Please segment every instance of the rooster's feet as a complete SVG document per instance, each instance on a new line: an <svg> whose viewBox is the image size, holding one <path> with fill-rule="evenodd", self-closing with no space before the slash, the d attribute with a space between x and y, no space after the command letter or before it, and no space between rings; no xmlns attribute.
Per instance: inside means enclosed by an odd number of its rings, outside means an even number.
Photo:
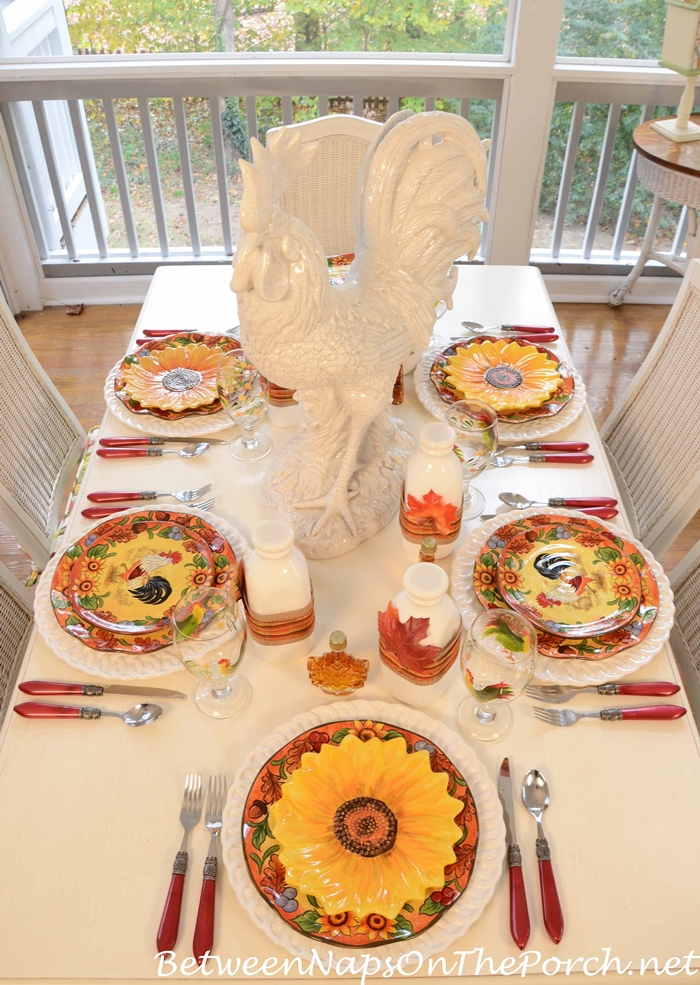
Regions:
<svg viewBox="0 0 700 985"><path fill-rule="evenodd" d="M297 509L323 510L322 516L317 520L312 529L313 535L321 532L336 515L341 516L353 537L357 535L357 528L349 506L349 500L359 493L359 488L351 491L335 486L327 495L316 499L298 503Z"/></svg>

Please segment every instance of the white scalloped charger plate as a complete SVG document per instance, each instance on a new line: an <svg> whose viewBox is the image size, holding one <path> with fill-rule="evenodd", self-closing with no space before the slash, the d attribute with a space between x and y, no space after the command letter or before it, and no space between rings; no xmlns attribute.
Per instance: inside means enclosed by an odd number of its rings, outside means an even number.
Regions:
<svg viewBox="0 0 700 985"><path fill-rule="evenodd" d="M659 610L650 632L641 643L600 660L593 661L577 658L553 658L539 654L533 679L539 683L577 686L607 683L628 675L651 661L667 641L673 624L674 609L673 596L668 579L660 564L646 548L626 531L602 520L595 520L602 526L620 535L633 544L649 565L658 583L659 595ZM476 558L484 544L499 527L525 517L551 512L565 516L590 518L580 512L558 508L554 510L540 507L500 514L475 529L463 543L455 556L452 571L452 595L460 611L465 627L469 627L476 616L484 611L473 590L473 575Z"/></svg>
<svg viewBox="0 0 700 985"><path fill-rule="evenodd" d="M135 414L118 398L114 390L115 377L122 363L121 359L112 369L106 379L104 391L105 402L110 412L119 420L128 426L147 433L161 437L188 437L215 433L235 426L224 410L211 415L193 415L174 421L167 421L150 414Z"/></svg>
<svg viewBox="0 0 700 985"><path fill-rule="evenodd" d="M334 961L357 952L346 948L335 948L307 937L291 928L258 893L250 878L243 854L242 833L243 810L249 790L259 770L276 751L306 730L336 721L351 719L378 721L413 730L438 745L460 771L468 783L476 804L479 820L479 838L475 865L465 891L434 925L418 936L405 941L393 941L378 949L378 957L386 951L394 959L414 951L428 957L446 949L459 939L478 918L491 898L502 872L505 852L505 828L496 789L486 769L474 752L459 736L442 723L406 706L379 701L357 700L320 706L297 715L263 740L239 769L228 794L221 835L223 860L240 903L256 925L274 942L296 956L311 960L313 948L325 956L328 950L332 951Z"/></svg>
<svg viewBox="0 0 700 985"><path fill-rule="evenodd" d="M172 673L184 669L172 646L168 646L154 652L141 654L112 651L101 651L90 648L64 631L57 622L50 598L51 585L54 573L64 551L59 551L50 560L40 578L36 589L34 605L34 617L39 634L54 653L68 664L91 675L118 680L141 679ZM214 514L179 504L159 507L183 513L194 513L209 523L220 532L230 544L238 561L245 557L249 549L246 541L235 528ZM125 515L157 508L155 503L144 502L139 508L122 511L115 515ZM64 541L64 548L68 550L69 544Z"/></svg>
<svg viewBox="0 0 700 985"><path fill-rule="evenodd" d="M566 405L555 416L539 418L516 424L498 421L498 440L504 442L523 442L539 440L558 432L573 423L581 414L586 402L586 389L582 379L575 369L571 369L574 382L574 393ZM438 420L443 420L450 406L441 399L430 377L430 372L436 357L446 346L446 340L440 339L429 346L413 374L416 395L423 406Z"/></svg>

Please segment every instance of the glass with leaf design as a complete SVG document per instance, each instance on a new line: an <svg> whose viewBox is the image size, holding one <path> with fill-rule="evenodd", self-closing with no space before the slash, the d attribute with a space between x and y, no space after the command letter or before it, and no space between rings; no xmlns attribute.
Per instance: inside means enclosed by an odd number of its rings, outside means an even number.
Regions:
<svg viewBox="0 0 700 985"><path fill-rule="evenodd" d="M488 467L497 449L498 443L498 416L494 408L480 401L464 399L451 404L445 416L445 422L455 430L458 442L455 451L462 464L463 474L463 490L464 494L462 520L472 519L480 515L484 510L485 502L482 492L471 485L472 479Z"/></svg>
<svg viewBox="0 0 700 985"><path fill-rule="evenodd" d="M267 409L269 398L269 383L255 368L240 348L223 354L218 362L217 388L221 403L232 421L242 427L243 434L229 443L229 451L234 458L245 461L256 461L267 456L272 449L272 442L269 436L255 430L255 426Z"/></svg>
<svg viewBox="0 0 700 985"><path fill-rule="evenodd" d="M509 610L491 610L481 614L475 619L463 644L460 659L462 677L469 693L457 708L457 721L461 730L467 737L485 742L499 739L508 732L512 724L512 714L509 703L520 695L533 676L537 653L537 636L534 627L523 617Z"/></svg>
<svg viewBox="0 0 700 985"><path fill-rule="evenodd" d="M209 717L221 720L230 719L243 711L251 699L252 689L247 679L234 672L241 658L246 636L246 621L242 603L234 599L225 589L203 588L188 592L174 608L171 617L175 650L184 667L199 680L194 697L199 709Z"/></svg>

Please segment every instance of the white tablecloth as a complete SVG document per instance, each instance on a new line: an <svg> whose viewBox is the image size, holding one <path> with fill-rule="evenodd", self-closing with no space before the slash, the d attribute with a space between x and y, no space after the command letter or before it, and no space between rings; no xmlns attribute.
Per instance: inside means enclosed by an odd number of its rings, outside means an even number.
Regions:
<svg viewBox="0 0 700 985"><path fill-rule="evenodd" d="M115 720L36 722L7 715L0 752L0 972L2 979L131 980L157 977L155 937L181 832L178 819L185 772L233 774L258 740L297 712L326 702L308 682L304 660L271 666L247 656L239 667L253 684L254 700L240 719L222 724L205 718L191 702L164 702L164 717L151 727L132 731ZM583 723L558 731L534 720L527 697L514 703L515 725L505 740L477 751L495 778L502 757L509 754L516 783L529 767L539 767L549 779L553 802L545 820L566 922L563 943L554 947L543 929L534 846L535 824L520 806L515 807L532 925L529 949L572 962L570 980L583 979L582 961L589 958L588 971L600 970L607 947L631 980L640 960L679 958L678 971L694 944L700 952L700 856L696 844L700 807L700 759L697 733L691 716L673 723ZM371 659L369 683L357 697L387 698L379 683L376 614L398 590L406 564L396 520L357 551L338 559L310 564L316 598L317 628L314 652L321 652L334 628L346 631L351 653ZM92 461L69 532L74 540L90 525L79 515L87 492L98 489L189 488L212 480L218 513L247 536L263 515L257 489L270 460L245 465L233 460L225 447L215 447L198 459ZM237 323L235 296L229 290L230 270L220 266L159 268L133 337L146 328L224 330ZM445 337L458 333L459 321L557 323L539 273L535 268L462 267L453 310L437 323ZM516 490L537 499L555 495L614 495L615 487L588 411L559 438L587 439L597 457L592 466L555 468L543 465L487 471L478 481L493 512L500 489ZM285 957L247 918L225 877L219 879L215 949L223 959ZM501 961L521 958L509 935L507 877L505 873L490 904L457 949L479 949L503 972L514 968ZM177 959L189 957L208 836L202 823L193 831ZM31 643L20 679L81 680L36 638ZM428 416L418 404L409 378L406 403L395 411L415 433ZM454 709L463 695L457 683L428 713L454 727ZM637 677L677 680L673 659L665 650ZM183 671L151 683L192 693L196 681ZM104 707L125 710L131 699L114 695L99 699ZM108 416L102 434L135 434ZM475 974L478 952L464 956L463 975ZM610 700L591 695L575 707L604 707ZM278 449L290 435L266 425ZM447 955L447 967L459 971L459 959Z"/></svg>

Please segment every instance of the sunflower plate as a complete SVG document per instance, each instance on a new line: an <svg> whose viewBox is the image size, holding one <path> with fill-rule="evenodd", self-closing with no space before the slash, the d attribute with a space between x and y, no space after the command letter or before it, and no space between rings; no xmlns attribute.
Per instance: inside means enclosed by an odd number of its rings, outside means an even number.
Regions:
<svg viewBox="0 0 700 985"><path fill-rule="evenodd" d="M369 719L345 719L307 729L277 750L258 771L246 797L242 817L242 836L245 864L256 890L278 917L297 933L313 940L350 948L369 948L413 938L427 930L452 908L466 889L476 860L479 835L479 822L474 798L462 773L439 747L419 733L403 727ZM440 773L446 776L446 797L457 801L455 821L447 821L455 830L453 860L441 869L440 885L418 899L406 900L392 917L370 910L361 916L349 910L327 913L319 899L291 885L281 855L286 857L286 849L274 835L286 830L277 818L285 785L301 766L307 780L309 765L313 768L321 761L321 749L340 748L344 742L353 745L353 753L364 751L357 743L391 743L392 753L425 754L415 763L429 762L428 778ZM353 773L348 775L348 803L361 814L367 807L357 801L371 799L352 797L357 791ZM439 841L434 830L427 830L426 852L431 852ZM341 860L349 861L351 870L358 857L341 847ZM392 851L387 849L385 854L377 854L376 863L391 859ZM400 750L394 740L403 740ZM414 853L420 853L420 846L414 846ZM289 816L296 823L299 816Z"/></svg>
<svg viewBox="0 0 700 985"><path fill-rule="evenodd" d="M169 645L171 641L169 613L177 598L199 584L236 584L237 559L227 540L203 518L191 512L160 510L137 511L108 518L85 535L62 555L52 576L50 598L56 619L63 630L92 649L136 653L148 653ZM144 558L157 558L163 562L163 567L141 570ZM154 617L147 616L149 605L143 596L156 590ZM167 598L162 597L166 580L171 590ZM132 595L130 590L141 591L141 599ZM172 571L179 572L173 581Z"/></svg>
<svg viewBox="0 0 700 985"><path fill-rule="evenodd" d="M430 371L430 379L440 399L448 405L464 398L464 393L459 387L458 378L469 375L467 368L484 369L480 379L469 384L469 398L481 400L497 409L499 421L513 424L554 416L570 401L574 393L574 379L570 370L548 349L515 339L507 340L493 336L478 336L454 342L435 356ZM494 365L482 365L481 350L486 351ZM508 365L500 365L496 355L508 361ZM534 359L538 365L529 371L527 367ZM528 371L532 377L532 386L528 382ZM528 393L520 400L521 391Z"/></svg>
<svg viewBox="0 0 700 985"><path fill-rule="evenodd" d="M240 341L230 336L185 332L162 339L150 339L134 352L128 354L120 364L114 380L114 393L132 413L153 415L167 421L176 421L188 416L217 414L222 409L217 390L217 364L219 354L241 347Z"/></svg>
<svg viewBox="0 0 700 985"><path fill-rule="evenodd" d="M477 552L472 578L474 595L485 609L509 608L499 587L498 566L500 558L514 541L523 536L537 536L542 528L562 532L568 532L586 547L599 551L610 563L627 558L637 569L640 583L639 602L631 618L625 625L604 634L566 638L547 629L538 629L538 651L545 656L561 660L575 658L591 661L600 661L642 643L649 634L659 611L659 586L649 563L634 544L616 532L589 518L537 513L531 516L522 516L494 530Z"/></svg>

